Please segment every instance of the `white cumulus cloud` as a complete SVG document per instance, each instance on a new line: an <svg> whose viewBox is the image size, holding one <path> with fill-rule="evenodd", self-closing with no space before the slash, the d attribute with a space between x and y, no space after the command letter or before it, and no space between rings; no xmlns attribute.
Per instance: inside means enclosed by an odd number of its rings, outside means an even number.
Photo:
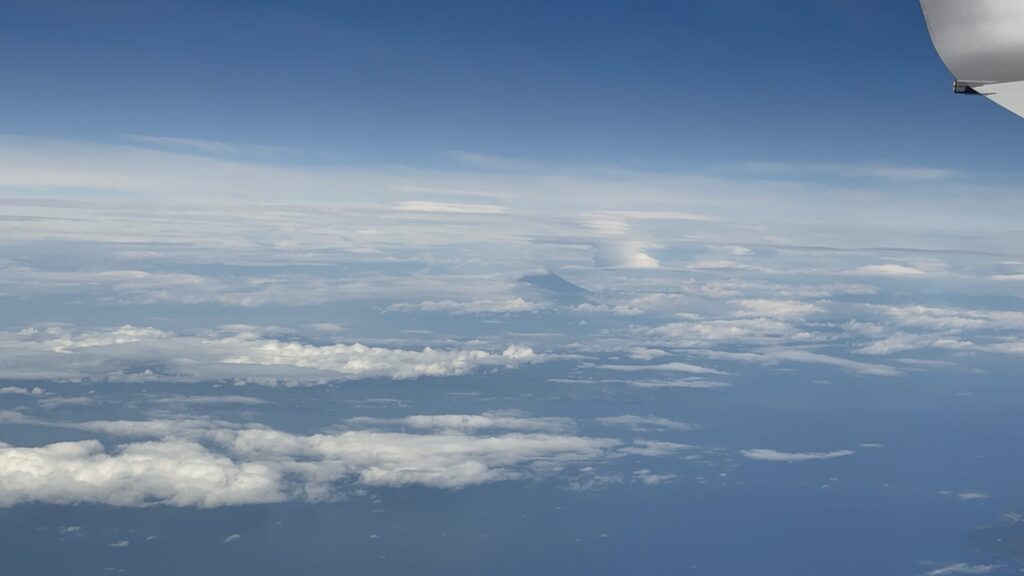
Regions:
<svg viewBox="0 0 1024 576"><path fill-rule="evenodd" d="M355 429L309 435L294 434L256 425L235 425L209 420L84 422L80 423L29 421L22 422L108 433L134 440L111 447L93 439L24 448L0 443L0 507L33 502L64 504L93 503L121 506L167 505L171 506L208 507L301 500L314 501L336 498L342 485L402 487L412 485L451 489L504 480L545 477L575 463L595 462L625 454L655 457L669 455L687 447L670 443L640 442L622 449L620 440L569 435L564 421L543 418L530 425L526 416L504 420L497 416L450 415L410 417L404 421L423 433ZM489 428L512 429L516 432L481 435L475 434Z"/></svg>

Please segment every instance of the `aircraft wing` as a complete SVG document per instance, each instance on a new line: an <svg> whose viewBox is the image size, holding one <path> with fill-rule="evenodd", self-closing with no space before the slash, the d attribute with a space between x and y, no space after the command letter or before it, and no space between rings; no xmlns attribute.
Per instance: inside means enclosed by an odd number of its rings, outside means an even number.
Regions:
<svg viewBox="0 0 1024 576"><path fill-rule="evenodd" d="M1024 116L1024 0L920 0L934 45L943 61L956 79L954 88L957 93L981 94L1019 115Z"/></svg>

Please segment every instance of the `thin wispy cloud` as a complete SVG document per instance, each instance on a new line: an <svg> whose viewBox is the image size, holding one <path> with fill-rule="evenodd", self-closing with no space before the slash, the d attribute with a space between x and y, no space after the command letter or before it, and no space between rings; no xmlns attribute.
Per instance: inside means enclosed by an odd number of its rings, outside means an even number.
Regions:
<svg viewBox="0 0 1024 576"><path fill-rule="evenodd" d="M852 456L856 452L849 450L838 450L826 452L784 452L771 449L751 449L742 451L743 456L749 459L759 461L791 463L804 462L822 460L828 460Z"/></svg>
<svg viewBox="0 0 1024 576"><path fill-rule="evenodd" d="M998 570L1003 566L982 564L975 565L959 562L940 567L926 572L924 576L941 576L964 575L970 575L989 574Z"/></svg>

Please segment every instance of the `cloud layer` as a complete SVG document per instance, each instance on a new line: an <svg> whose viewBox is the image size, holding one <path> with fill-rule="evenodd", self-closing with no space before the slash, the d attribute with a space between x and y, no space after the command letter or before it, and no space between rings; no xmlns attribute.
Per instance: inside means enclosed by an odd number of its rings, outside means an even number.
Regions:
<svg viewBox="0 0 1024 576"><path fill-rule="evenodd" d="M0 443L0 505L9 506L25 502L98 503L119 506L160 505L206 507L302 500L314 501L337 498L349 486L380 487L420 486L454 489L503 480L544 477L567 466L615 457L621 441L537 430L562 430L565 422L494 416L411 416L404 422L427 430L421 433L353 430L307 435L292 434L262 426L240 425L204 420L37 423L78 429L137 439L109 447L96 440L57 443L36 447L18 447ZM479 436L463 432L505 428L531 431Z"/></svg>
<svg viewBox="0 0 1024 576"><path fill-rule="evenodd" d="M317 345L273 339L250 327L236 327L190 335L182 335L152 328L124 327L91 331L75 331L59 325L44 328L0 333L0 366L5 378L132 382L159 381L224 381L300 385L363 378L411 379L415 378L462 375L482 368L511 367L544 360L529 347L511 345L494 352L476 349L437 350L429 347L416 350L376 347L354 344Z"/></svg>

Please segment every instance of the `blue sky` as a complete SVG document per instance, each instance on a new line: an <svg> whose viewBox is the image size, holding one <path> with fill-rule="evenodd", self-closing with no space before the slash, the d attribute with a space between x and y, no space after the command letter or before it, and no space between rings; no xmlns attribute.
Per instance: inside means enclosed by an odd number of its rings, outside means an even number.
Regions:
<svg viewBox="0 0 1024 576"><path fill-rule="evenodd" d="M0 61L11 89L0 95L0 119L7 133L108 141L129 133L307 148L340 163L436 165L445 151L464 150L507 157L673 169L736 161L871 162L1014 171L1020 136L1008 114L984 102L952 97L950 78L930 46L918 6L913 2L862 1L716 2L457 2L97 2L5 2L3 9Z"/></svg>

